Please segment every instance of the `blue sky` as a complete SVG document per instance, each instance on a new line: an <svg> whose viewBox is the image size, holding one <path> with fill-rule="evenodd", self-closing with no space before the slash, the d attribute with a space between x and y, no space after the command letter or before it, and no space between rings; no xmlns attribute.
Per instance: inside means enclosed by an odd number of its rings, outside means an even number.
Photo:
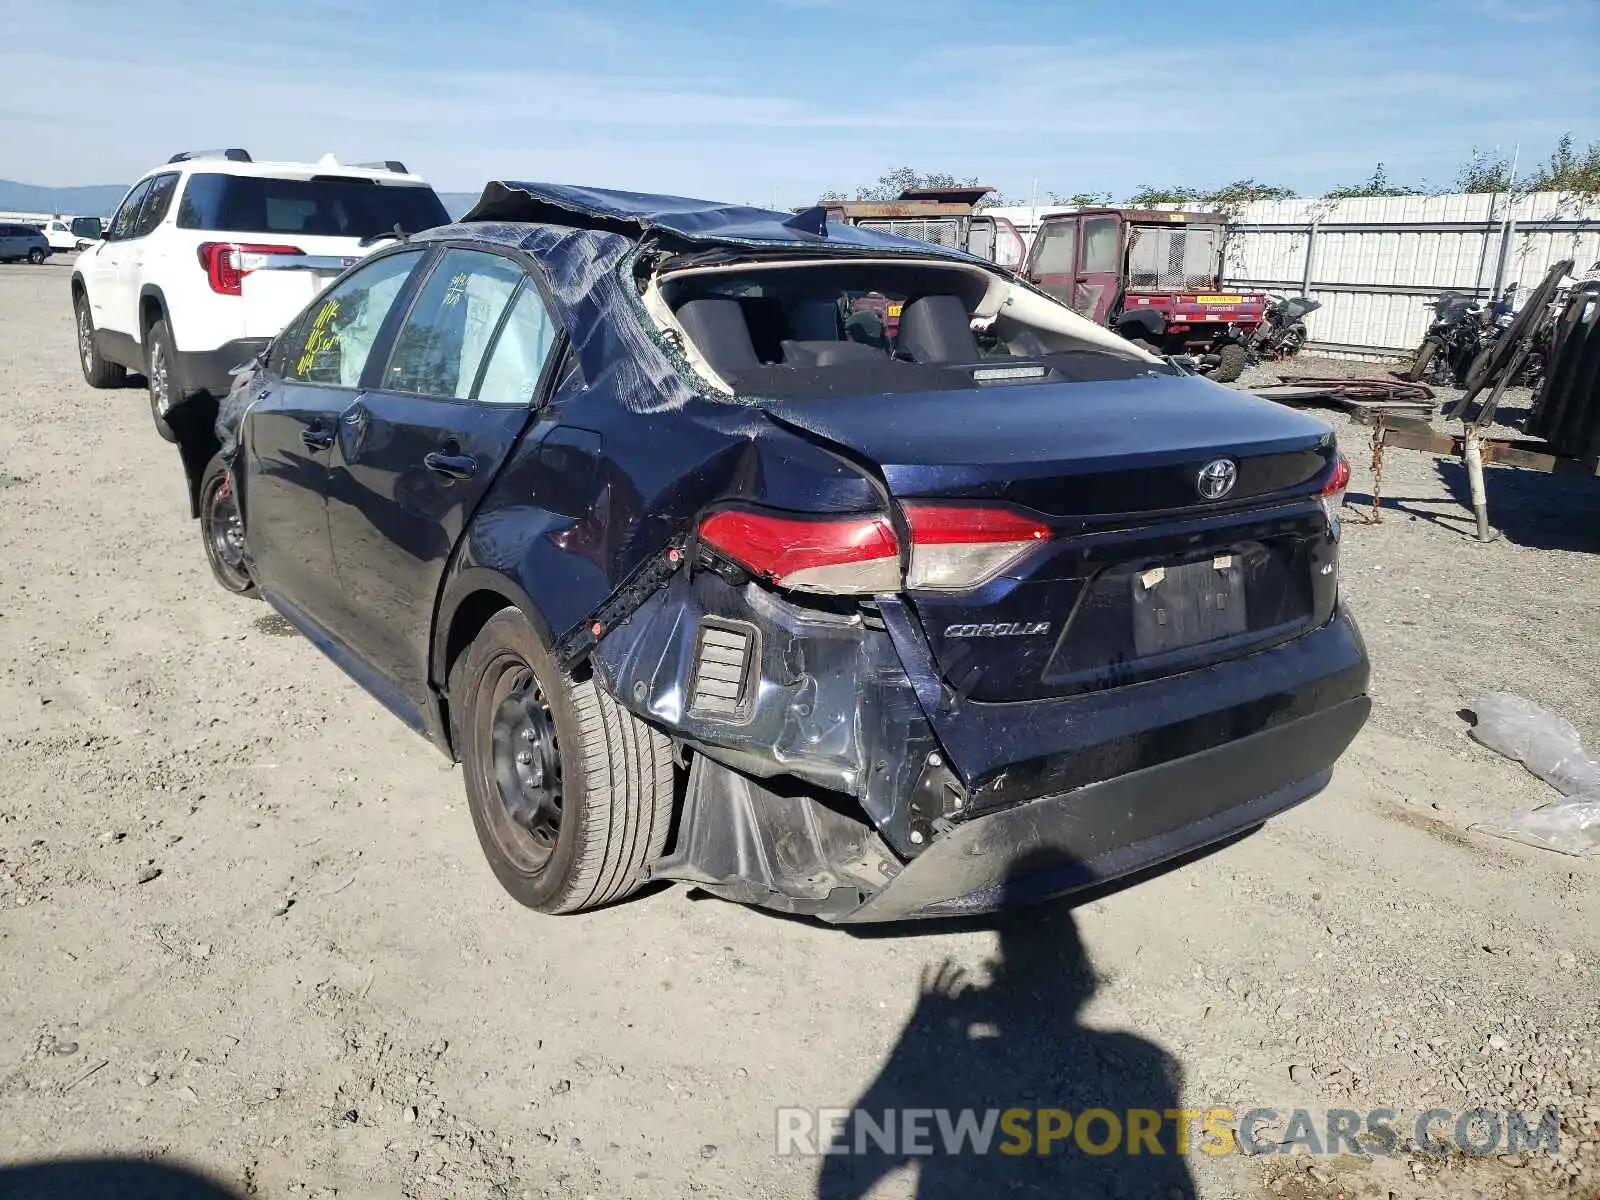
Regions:
<svg viewBox="0 0 1600 1200"><path fill-rule="evenodd" d="M476 190L487 178L539 178L797 206L830 187L849 189L897 166L978 176L1012 195L1106 189L1121 195L1143 182L1212 185L1247 176L1310 193L1367 175L1380 158L1397 179L1447 182L1475 145L1545 156L1562 130L1600 139L1600 0L1283 0L1219 6L921 0L912 5L856 0L677 0L673 3L374 0L0 0L0 177L54 186L125 181L182 148L242 144L260 158L401 158L444 190ZM1234 16L1230 24L1180 16L1207 6Z"/></svg>

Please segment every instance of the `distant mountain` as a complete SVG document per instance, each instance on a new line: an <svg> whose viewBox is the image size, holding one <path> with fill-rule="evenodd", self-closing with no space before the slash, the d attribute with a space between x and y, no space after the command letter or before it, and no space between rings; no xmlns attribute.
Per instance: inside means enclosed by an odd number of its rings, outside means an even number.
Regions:
<svg viewBox="0 0 1600 1200"><path fill-rule="evenodd" d="M61 213L70 215L109 216L126 193L129 185L101 185L61 188L44 187L0 179L0 210L35 213ZM463 215L477 202L480 192L440 192L440 198L451 218L456 219Z"/></svg>
<svg viewBox="0 0 1600 1200"><path fill-rule="evenodd" d="M109 216L127 191L127 185L98 185L58 188L38 186L0 179L0 210L39 213L60 213L70 215Z"/></svg>

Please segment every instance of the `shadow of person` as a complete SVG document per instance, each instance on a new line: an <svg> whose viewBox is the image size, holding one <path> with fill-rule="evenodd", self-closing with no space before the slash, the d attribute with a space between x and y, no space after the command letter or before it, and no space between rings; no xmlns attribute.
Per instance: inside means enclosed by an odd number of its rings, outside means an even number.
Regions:
<svg viewBox="0 0 1600 1200"><path fill-rule="evenodd" d="M1153 1043L1130 1033L1093 1030L1078 1020L1099 983L1080 940L1069 902L1005 911L994 922L999 944L986 983L968 981L953 963L924 968L918 1005L877 1076L854 1106L833 1144L849 1151L822 1159L818 1200L859 1200L889 1173L910 1164L917 1174L917 1200L970 1200L974 1197L1033 1196L1062 1200L1159 1200L1194 1196L1194 1184L1179 1148L1178 1121L1166 1115L1178 1107L1182 1077L1176 1062ZM992 1131L985 1152L973 1153L973 1139L950 1146L946 1133L959 1133L965 1112L971 1129ZM1006 897L1021 898L1041 864L1022 863L1007 880ZM1189 1129L1188 1148L1199 1146L1199 1124ZM1130 1137L1136 1123L1145 1136Z"/></svg>
<svg viewBox="0 0 1600 1200"><path fill-rule="evenodd" d="M0 1200L243 1200L242 1194L185 1167L135 1159L102 1158L50 1161L0 1166Z"/></svg>

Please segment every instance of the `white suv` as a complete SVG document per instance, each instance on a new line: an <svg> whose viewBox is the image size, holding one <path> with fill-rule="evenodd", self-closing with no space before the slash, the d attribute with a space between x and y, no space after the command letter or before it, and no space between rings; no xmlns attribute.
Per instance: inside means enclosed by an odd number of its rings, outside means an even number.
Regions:
<svg viewBox="0 0 1600 1200"><path fill-rule="evenodd" d="M448 223L446 211L431 186L398 163L344 165L329 155L315 163L255 162L241 149L181 153L134 184L111 219L103 240L85 250L75 262L71 283L81 364L86 380L95 387L120 387L128 370L146 375L156 430L174 442L176 410L196 395L220 399L229 390L231 369L252 360L310 298L304 288L262 288L252 296L244 285L252 271L268 267L303 266L318 287L371 250L376 241Z"/></svg>

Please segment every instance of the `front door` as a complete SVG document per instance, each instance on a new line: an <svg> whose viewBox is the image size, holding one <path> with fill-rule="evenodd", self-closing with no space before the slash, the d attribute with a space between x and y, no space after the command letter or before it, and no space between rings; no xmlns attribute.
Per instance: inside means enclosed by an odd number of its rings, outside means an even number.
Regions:
<svg viewBox="0 0 1600 1200"><path fill-rule="evenodd" d="M94 323L97 330L115 332L137 340L138 334L135 321L136 299L127 293L122 267L130 252L128 243L132 239L142 205L153 181L145 180L130 190L113 217L104 242L93 251L93 258L87 269L90 280L88 291Z"/></svg>
<svg viewBox="0 0 1600 1200"><path fill-rule="evenodd" d="M1027 265L1026 276L1046 292L1069 306L1073 303L1073 291L1076 275L1078 218L1045 219L1037 232Z"/></svg>
<svg viewBox="0 0 1600 1200"><path fill-rule="evenodd" d="M484 251L451 248L436 261L397 335L380 381L350 404L339 423L329 471L328 520L333 552L344 589L348 624L333 632L412 709L426 704L430 638L438 589L449 558L466 525L531 416L557 330L536 280L519 260Z"/></svg>
<svg viewBox="0 0 1600 1200"><path fill-rule="evenodd" d="M364 372L413 271L426 255L422 249L410 249L376 258L350 274L304 312L278 340L243 425L240 450L244 469L236 462L234 471L255 576L265 596L304 625L308 621L324 629L337 624L341 600L328 535L326 508L328 462L340 415L358 399Z"/></svg>

